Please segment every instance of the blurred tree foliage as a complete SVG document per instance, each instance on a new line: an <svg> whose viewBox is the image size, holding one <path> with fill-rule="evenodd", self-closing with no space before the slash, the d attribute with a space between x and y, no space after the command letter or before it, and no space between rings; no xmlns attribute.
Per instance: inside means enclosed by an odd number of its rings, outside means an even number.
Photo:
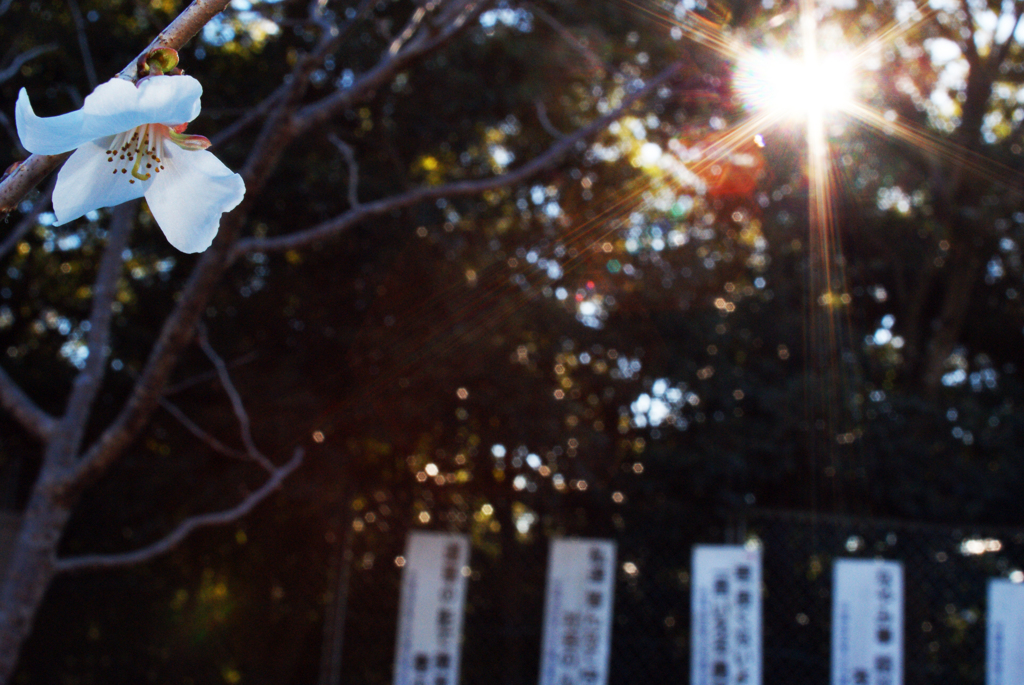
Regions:
<svg viewBox="0 0 1024 685"><path fill-rule="evenodd" d="M828 245L808 222L807 152L799 125L778 125L747 136L724 157L710 159L708 149L753 115L733 86L734 56L692 39L693 30L762 47L794 45L796 3L548 2L495 2L470 30L291 147L249 219L248 234L271 237L331 218L350 203L513 169L611 107L682 53L686 66L678 81L535 180L474 196L426 202L370 219L308 249L250 254L237 262L205 312L211 342L228 362L252 418L256 441L278 456L308 442L309 460L277 496L237 526L199 533L175 553L140 568L63 577L50 589L16 682L310 682L316 677L324 615L332 610L340 549L354 552L352 588L398 582L392 562L409 528L470 531L483 579L502 583L503 595L475 592L471 611L491 618L507 649L503 683L534 677L514 631L543 578L516 554L556 534L615 535L641 565L642 550L716 539L727 516L753 505L968 523L1016 524L1021 520L1022 358L1021 48L1015 39L985 29L1006 9L999 3L934 4L933 10L887 0L843 3L820 14L848 43L873 49L858 95L889 127L842 119L828 129L835 221ZM45 408L57 412L79 358L92 281L110 212L55 229L45 206L32 230L6 257L0 276L0 363ZM2 2L2 145L11 160L21 155L11 117L18 88L27 87L41 114L77 108L95 72L101 80L118 70L182 8L176 1L52 2ZM225 482L250 483L251 471L217 455L169 413L161 411L126 458L86 494L62 542L65 554L127 550L159 537L185 515L223 506ZM252 128L231 128L275 89L317 35L305 2L236 2L181 53L183 67L205 84L203 113L190 130L213 138L220 157L236 169L250 146ZM172 253L144 210L124 259L110 369L90 430L97 431L128 393L194 258ZM327 1L320 5L357 23L338 49L311 77L310 103L372 67L420 3ZM238 427L207 360L196 348L185 356L165 397L218 439L232 443ZM344 663L353 682L383 682L393 640L393 598L350 619ZM32 439L8 418L0 416L0 461L7 509L21 508L37 469ZM484 678L489 664L468 665L467 678ZM7 74L7 67L41 46L42 51Z"/></svg>

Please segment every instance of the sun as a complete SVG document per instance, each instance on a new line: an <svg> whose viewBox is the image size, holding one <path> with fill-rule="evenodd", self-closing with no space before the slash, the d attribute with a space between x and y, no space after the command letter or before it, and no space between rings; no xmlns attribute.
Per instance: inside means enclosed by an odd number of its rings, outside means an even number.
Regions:
<svg viewBox="0 0 1024 685"><path fill-rule="evenodd" d="M845 110L853 103L856 80L853 60L841 53L806 55L798 59L780 52L749 51L742 56L737 65L735 86L743 101L751 108L780 119L799 120L813 118Z"/></svg>

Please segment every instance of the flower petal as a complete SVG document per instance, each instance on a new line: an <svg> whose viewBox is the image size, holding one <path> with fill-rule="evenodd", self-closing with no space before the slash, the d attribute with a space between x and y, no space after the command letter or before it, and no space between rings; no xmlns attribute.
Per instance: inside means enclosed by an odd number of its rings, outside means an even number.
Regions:
<svg viewBox="0 0 1024 685"><path fill-rule="evenodd" d="M26 90L22 87L18 96L15 113L17 130L23 147L33 154L59 154L76 148L90 139L81 137L84 118L82 110L77 110L60 116L41 118L34 113Z"/></svg>
<svg viewBox="0 0 1024 685"><path fill-rule="evenodd" d="M195 119L200 111L201 84L194 77L182 75L174 76L159 75L145 78L135 85L120 79L113 79L99 86L84 100L83 111L86 116L86 126L93 130L96 137L116 134L147 123L159 123L171 126L189 122Z"/></svg>
<svg viewBox="0 0 1024 685"><path fill-rule="evenodd" d="M219 228L221 214L235 208L244 197L245 187L241 176L232 172L210 152L203 150L184 150L172 144L166 146L163 159L165 167L155 178L146 193L146 200L153 215L171 245L184 253L203 252L212 242Z"/></svg>
<svg viewBox="0 0 1024 685"><path fill-rule="evenodd" d="M23 145L29 151L38 154L58 154L76 148L88 141L123 132L144 124L155 123L175 125L191 121L199 114L202 85L190 76L159 76L144 78L138 85L116 78L98 86L85 100L82 109L59 116L43 118L36 116L24 88L19 94L16 109L17 128Z"/></svg>
<svg viewBox="0 0 1024 685"><path fill-rule="evenodd" d="M113 140L109 137L81 145L67 161L59 172L52 200L57 226L76 219L88 212L98 208L114 206L142 196L154 180L144 181L132 177L130 169L122 174L120 167L108 163L106 150Z"/></svg>

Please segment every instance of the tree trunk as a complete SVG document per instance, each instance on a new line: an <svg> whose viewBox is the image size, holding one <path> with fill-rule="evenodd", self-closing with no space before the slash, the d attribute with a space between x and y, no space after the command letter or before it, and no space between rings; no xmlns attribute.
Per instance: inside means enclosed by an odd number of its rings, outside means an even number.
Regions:
<svg viewBox="0 0 1024 685"><path fill-rule="evenodd" d="M954 263L953 272L947 283L938 328L932 337L922 369L921 382L924 396L931 401L936 398L945 370L945 362L953 351L960 338L970 306L972 291L980 273L981 259L974 253Z"/></svg>
<svg viewBox="0 0 1024 685"><path fill-rule="evenodd" d="M55 499L43 473L27 507L0 596L0 685L5 685L11 680L23 644L31 632L38 609L49 586L56 574L55 567L57 548L71 512L71 508Z"/></svg>

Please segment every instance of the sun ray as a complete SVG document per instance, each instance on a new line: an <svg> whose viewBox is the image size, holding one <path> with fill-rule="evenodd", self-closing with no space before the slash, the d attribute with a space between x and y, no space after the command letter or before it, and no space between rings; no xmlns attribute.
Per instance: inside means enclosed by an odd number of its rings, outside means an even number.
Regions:
<svg viewBox="0 0 1024 685"><path fill-rule="evenodd" d="M927 154L932 154L999 186L1007 188L1017 188L1024 184L1024 173L929 130L891 118L866 105L854 102L848 109L849 114L865 125L886 135L891 135Z"/></svg>

